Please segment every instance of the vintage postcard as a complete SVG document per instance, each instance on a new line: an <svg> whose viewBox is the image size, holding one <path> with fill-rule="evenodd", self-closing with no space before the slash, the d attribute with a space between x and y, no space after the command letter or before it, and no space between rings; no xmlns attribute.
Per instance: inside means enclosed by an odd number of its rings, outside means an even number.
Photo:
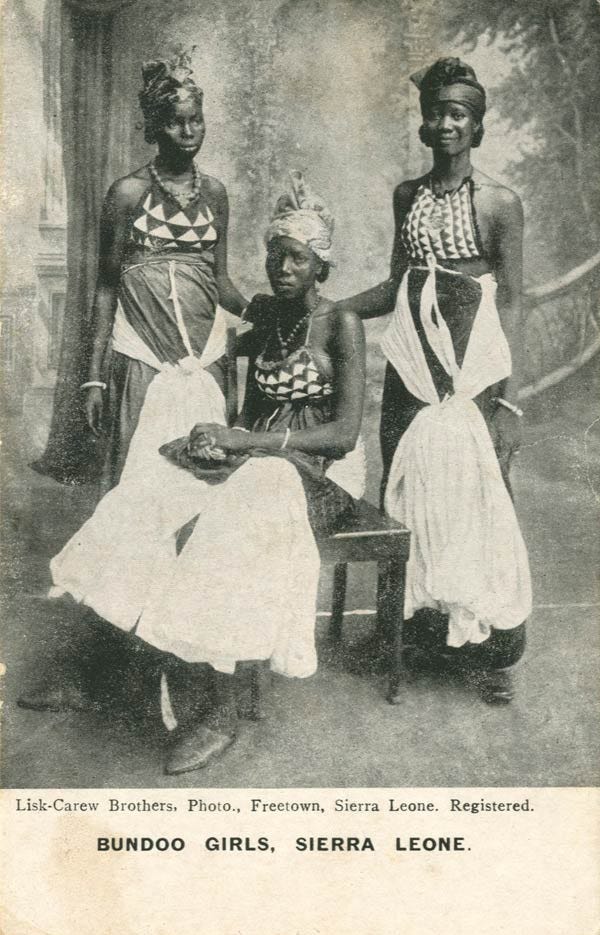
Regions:
<svg viewBox="0 0 600 935"><path fill-rule="evenodd" d="M351 930L364 935L592 935L599 927L598 787L600 380L600 7L597 0L440 0L176 0L3 0L2 245L0 336L2 407L2 935L197 935L334 935Z"/></svg>

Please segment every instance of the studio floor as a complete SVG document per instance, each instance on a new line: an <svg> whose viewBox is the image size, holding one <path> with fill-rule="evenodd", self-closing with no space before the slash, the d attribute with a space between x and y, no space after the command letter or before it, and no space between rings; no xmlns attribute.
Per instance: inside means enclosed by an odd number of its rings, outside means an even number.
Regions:
<svg viewBox="0 0 600 935"><path fill-rule="evenodd" d="M529 551L534 585L534 611L528 627L528 648L516 674L517 695L509 706L489 707L458 678L423 676L406 685L404 704L393 708L386 703L384 677L350 669L347 649L374 627L375 568L355 566L351 568L343 648L332 652L325 641L331 582L328 570L323 571L317 628L320 651L319 672L311 679L290 681L274 676L266 703L267 719L258 722L242 721L238 740L220 761L203 770L176 777L164 776L163 762L169 735L160 714L157 682L152 679L141 693L124 663L107 673L107 702L86 713L38 713L17 707L17 694L51 662L49 634L56 622L57 606L43 599L49 583L48 561L94 506L90 491L63 488L27 469L27 450L20 421L10 419L4 430L3 512L3 659L5 667L2 743L2 785L7 788L104 787L268 787L581 786L599 784L598 703L600 699L598 555L600 425L593 401L598 398L598 368L589 370L529 408L525 444L514 466L513 479L518 512ZM376 498L377 474L371 476L371 499ZM376 446L375 430L368 441Z"/></svg>

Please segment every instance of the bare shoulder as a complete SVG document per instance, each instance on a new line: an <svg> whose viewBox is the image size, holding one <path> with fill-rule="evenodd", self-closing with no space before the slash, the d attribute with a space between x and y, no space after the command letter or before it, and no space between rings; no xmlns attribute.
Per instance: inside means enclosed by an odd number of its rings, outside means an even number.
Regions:
<svg viewBox="0 0 600 935"><path fill-rule="evenodd" d="M220 231L226 226L229 212L228 199L226 189L222 182L218 179L207 174L201 173L202 189L202 193L212 210L215 216L215 223Z"/></svg>
<svg viewBox="0 0 600 935"><path fill-rule="evenodd" d="M409 211L414 200L417 191L419 187L425 180L427 176L423 176L416 179L405 180L396 186L393 196L393 210L396 229L398 231Z"/></svg>
<svg viewBox="0 0 600 935"><path fill-rule="evenodd" d="M393 200L395 209L408 209L414 198L414 196L419 187L426 180L427 176L422 176L416 179L405 180L398 184L394 190Z"/></svg>
<svg viewBox="0 0 600 935"><path fill-rule="evenodd" d="M326 319L331 337L343 343L349 341L354 344L358 339L361 343L364 339L364 326L362 321L356 313L342 308L330 300L322 300L320 309L315 316L315 321L321 318Z"/></svg>
<svg viewBox="0 0 600 935"><path fill-rule="evenodd" d="M108 191L106 201L116 209L126 210L134 207L149 184L149 174L146 166L143 166L128 175L118 179L111 185Z"/></svg>
<svg viewBox="0 0 600 935"><path fill-rule="evenodd" d="M474 170L472 176L476 189L484 195L488 201L498 209L506 213L517 213L522 211L522 203L518 194L507 186L478 170Z"/></svg>
<svg viewBox="0 0 600 935"><path fill-rule="evenodd" d="M226 200L227 196L226 188L223 183L215 177L203 173L201 174L202 184L206 194L218 201Z"/></svg>

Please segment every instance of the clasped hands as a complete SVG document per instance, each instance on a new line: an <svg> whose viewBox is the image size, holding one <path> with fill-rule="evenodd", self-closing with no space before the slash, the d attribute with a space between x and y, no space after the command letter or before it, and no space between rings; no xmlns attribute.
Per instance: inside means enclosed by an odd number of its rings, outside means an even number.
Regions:
<svg viewBox="0 0 600 935"><path fill-rule="evenodd" d="M191 456L211 460L221 461L226 459L228 453L245 451L250 447L249 440L249 433L243 429L230 427L214 423L198 423L191 431L187 447L188 452Z"/></svg>

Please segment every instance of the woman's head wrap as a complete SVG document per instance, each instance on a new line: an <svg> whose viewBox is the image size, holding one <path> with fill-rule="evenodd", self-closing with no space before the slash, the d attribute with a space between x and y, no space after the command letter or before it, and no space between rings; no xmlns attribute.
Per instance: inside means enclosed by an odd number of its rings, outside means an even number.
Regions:
<svg viewBox="0 0 600 935"><path fill-rule="evenodd" d="M202 105L203 93L192 78L191 52L177 51L171 59L163 59L142 63L142 74L144 87L139 93L139 99L144 118L146 141L150 143L156 142L157 134L170 118L172 109L180 98L182 91L187 91Z"/></svg>
<svg viewBox="0 0 600 935"><path fill-rule="evenodd" d="M290 172L291 190L278 199L272 220L265 235L265 241L267 245L273 238L286 236L297 240L307 246L324 262L331 263L330 255L334 225L334 219L320 197L312 192L300 171Z"/></svg>
<svg viewBox="0 0 600 935"><path fill-rule="evenodd" d="M427 114L436 102L452 101L468 107L478 122L482 122L486 109L486 94L482 85L478 82L473 68L457 58L443 58L438 60L431 66L422 70L411 76L411 80L420 91L420 104L423 117Z"/></svg>

